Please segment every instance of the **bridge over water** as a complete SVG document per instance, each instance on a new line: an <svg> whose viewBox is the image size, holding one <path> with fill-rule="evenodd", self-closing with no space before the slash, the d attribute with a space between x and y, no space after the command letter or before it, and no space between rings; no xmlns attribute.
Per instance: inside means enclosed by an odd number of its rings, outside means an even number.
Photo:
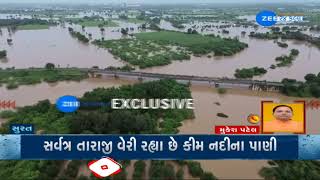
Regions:
<svg viewBox="0 0 320 180"><path fill-rule="evenodd" d="M197 76L183 75L161 74L157 73L133 72L115 71L111 70L95 69L87 69L88 73L93 77L104 75L112 76L116 78L125 77L135 77L140 80L149 79L174 79L178 81L184 81L190 83L197 82L204 83L208 83L213 86L219 88L217 87L226 88L247 88L252 90L269 91L279 91L284 85L280 82L272 82L255 80L241 79L224 78L208 77Z"/></svg>

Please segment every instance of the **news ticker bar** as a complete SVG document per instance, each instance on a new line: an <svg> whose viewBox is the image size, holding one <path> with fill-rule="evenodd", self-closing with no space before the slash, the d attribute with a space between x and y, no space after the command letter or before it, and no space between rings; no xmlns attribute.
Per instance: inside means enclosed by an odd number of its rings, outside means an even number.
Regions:
<svg viewBox="0 0 320 180"><path fill-rule="evenodd" d="M227 136L223 135L0 135L0 159L28 159L32 160L43 159L53 160L70 159L99 159L106 156L121 160L138 159L269 159L290 160L299 159L303 160L312 159L320 159L320 135L244 135L231 135Z"/></svg>

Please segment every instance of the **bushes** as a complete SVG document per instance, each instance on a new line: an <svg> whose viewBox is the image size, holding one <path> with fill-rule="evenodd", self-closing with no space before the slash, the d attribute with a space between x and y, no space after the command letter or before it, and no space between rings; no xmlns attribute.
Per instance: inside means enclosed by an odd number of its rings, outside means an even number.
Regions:
<svg viewBox="0 0 320 180"><path fill-rule="evenodd" d="M275 60L279 62L281 62L276 65L278 67L282 67L286 66L291 65L294 60L294 59L299 53L300 52L296 49L291 49L289 56L284 55L282 56L276 57Z"/></svg>
<svg viewBox="0 0 320 180"><path fill-rule="evenodd" d="M288 46L288 44L286 43L277 42L277 45L280 47L287 48Z"/></svg>
<svg viewBox="0 0 320 180"><path fill-rule="evenodd" d="M1 52L0 50L0 58L3 58L7 56L7 54L6 50L2 50Z"/></svg>
<svg viewBox="0 0 320 180"><path fill-rule="evenodd" d="M254 76L262 75L268 72L267 71L267 70L263 68L255 67L251 68L245 69L247 68L240 69L236 69L236 71L234 75L237 78L252 78Z"/></svg>
<svg viewBox="0 0 320 180"><path fill-rule="evenodd" d="M275 160L273 161L268 161L269 166L267 167L263 167L259 172L260 175L265 179L319 179L320 177L320 164L318 161L310 160Z"/></svg>
<svg viewBox="0 0 320 180"><path fill-rule="evenodd" d="M292 79L283 79L282 82L284 85L284 86L281 91L283 93L289 96L309 97L315 97L319 98L320 96L320 72L317 77L315 74L307 74L305 77L306 82L297 82L296 80Z"/></svg>
<svg viewBox="0 0 320 180"><path fill-rule="evenodd" d="M171 164L166 164L165 161L163 161L151 160L151 165L149 171L149 179L154 180L171 179L175 179L175 175L174 168Z"/></svg>
<svg viewBox="0 0 320 180"><path fill-rule="evenodd" d="M199 162L189 161L187 164L188 169L190 173L193 177L200 177L203 173L203 171Z"/></svg>
<svg viewBox="0 0 320 180"><path fill-rule="evenodd" d="M217 116L220 117L224 118L228 118L228 115L227 115L223 113L217 113Z"/></svg>
<svg viewBox="0 0 320 180"><path fill-rule="evenodd" d="M146 165L144 161L140 160L136 162L135 161L134 167L133 180L138 180L143 179Z"/></svg>
<svg viewBox="0 0 320 180"><path fill-rule="evenodd" d="M227 91L227 89L223 88L218 88L218 93L221 94L225 94Z"/></svg>
<svg viewBox="0 0 320 180"><path fill-rule="evenodd" d="M176 173L176 179L179 180L183 180L184 178L184 172L182 168L179 168Z"/></svg>
<svg viewBox="0 0 320 180"><path fill-rule="evenodd" d="M295 56L297 56L299 53L300 52L296 49L291 49L290 55Z"/></svg>
<svg viewBox="0 0 320 180"><path fill-rule="evenodd" d="M47 70L51 70L55 68L55 65L52 63L47 63L45 66L45 67Z"/></svg>
<svg viewBox="0 0 320 180"><path fill-rule="evenodd" d="M53 82L65 80L72 80L77 81L88 77L87 73L76 69L55 69L51 70L43 69L25 69L13 70L9 69L11 70L0 70L0 82L3 83L7 83L7 87L8 89L12 89L16 88L20 85L27 85L39 83L43 80L47 82Z"/></svg>
<svg viewBox="0 0 320 180"><path fill-rule="evenodd" d="M80 41L86 43L90 42L89 41L89 40L86 36L81 34L80 32L76 32L71 29L73 28L69 29L70 34L74 37L75 37Z"/></svg>
<svg viewBox="0 0 320 180"><path fill-rule="evenodd" d="M9 82L6 87L8 89L14 89L18 88L18 85L17 84L13 82Z"/></svg>
<svg viewBox="0 0 320 180"><path fill-rule="evenodd" d="M217 178L210 172L205 172L200 176L200 180L217 180Z"/></svg>

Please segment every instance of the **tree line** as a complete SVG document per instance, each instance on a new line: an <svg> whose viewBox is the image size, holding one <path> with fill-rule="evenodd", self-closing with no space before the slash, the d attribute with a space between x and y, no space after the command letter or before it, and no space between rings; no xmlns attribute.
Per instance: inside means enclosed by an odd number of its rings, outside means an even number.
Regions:
<svg viewBox="0 0 320 180"><path fill-rule="evenodd" d="M0 19L0 26L14 26L27 25L32 24L49 25L54 25L57 24L52 21L50 21L39 19L34 19L36 18L29 19L26 18L22 19Z"/></svg>
<svg viewBox="0 0 320 180"><path fill-rule="evenodd" d="M282 80L282 82L284 85L284 86L281 91L283 93L289 96L304 97L314 97L319 98L320 96L320 73L316 74L318 75L314 74L310 73L311 74L308 74L304 77L305 81L306 82L301 82L294 79L290 79L286 78Z"/></svg>
<svg viewBox="0 0 320 180"><path fill-rule="evenodd" d="M90 42L89 41L89 39L84 35L79 32L74 31L73 28L69 27L68 29L70 34L74 37L75 37L80 41L86 43Z"/></svg>

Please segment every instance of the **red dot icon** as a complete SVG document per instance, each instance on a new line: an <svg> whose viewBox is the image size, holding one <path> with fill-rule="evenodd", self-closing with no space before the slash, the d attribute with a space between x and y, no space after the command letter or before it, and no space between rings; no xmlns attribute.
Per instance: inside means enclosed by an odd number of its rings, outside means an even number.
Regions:
<svg viewBox="0 0 320 180"><path fill-rule="evenodd" d="M101 168L103 170L108 169L108 166L106 165L102 165Z"/></svg>

